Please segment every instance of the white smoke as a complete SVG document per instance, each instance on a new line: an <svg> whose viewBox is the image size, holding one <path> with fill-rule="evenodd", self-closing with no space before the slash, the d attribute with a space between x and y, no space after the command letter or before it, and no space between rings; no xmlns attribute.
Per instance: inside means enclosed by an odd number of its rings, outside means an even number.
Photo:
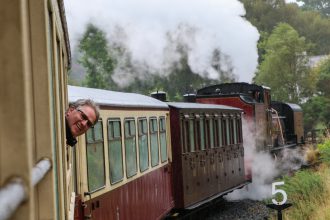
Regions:
<svg viewBox="0 0 330 220"><path fill-rule="evenodd" d="M156 72L160 72L173 62L178 61L178 54L167 45L169 36L184 43L188 48L188 62L192 70L197 73L207 75L211 78L218 78L211 66L212 52L216 49L220 50L222 54L230 58L234 73L238 76L240 81L250 82L256 69L258 56L256 46L259 36L258 31L242 17L246 14L243 5L237 0L140 0L70 0L65 2L68 26L72 48L76 47L79 39L85 30L86 23L92 22L106 31L109 41L122 43L129 51L133 63L139 63L147 66ZM120 71L116 72L118 78L128 80L129 74L124 78ZM119 35L116 31L120 27L124 33Z"/></svg>
<svg viewBox="0 0 330 220"><path fill-rule="evenodd" d="M252 179L252 183L248 185L241 189L236 190L229 194L225 196L225 199L230 200L238 200L247 199L256 200L260 201L271 197L271 191L272 187L271 185L275 178L281 174L287 174L295 170L299 169L302 165L306 163L304 156L304 152L301 148L293 149L284 149L281 153L278 158L273 155L269 152L262 152L256 150L256 136L260 136L260 134L255 135L252 129L251 124L244 120L243 121L243 137L245 152L245 156L247 159L247 161L251 161Z"/></svg>

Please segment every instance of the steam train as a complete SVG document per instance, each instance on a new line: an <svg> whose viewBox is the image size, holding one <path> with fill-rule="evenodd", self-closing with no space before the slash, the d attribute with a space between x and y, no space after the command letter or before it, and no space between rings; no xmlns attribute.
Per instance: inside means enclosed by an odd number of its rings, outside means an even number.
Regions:
<svg viewBox="0 0 330 220"><path fill-rule="evenodd" d="M270 103L270 88L244 83L224 84L204 88L198 91L192 102L164 102L150 97L132 93L115 92L97 89L69 86L69 102L82 98L91 98L99 104L101 109L101 116L99 122L83 136L79 137L78 145L75 152L76 182L76 192L78 196L75 207L76 219L82 219L88 217L95 219L160 219L169 215L172 210L182 210L193 209L228 193L247 184L251 181L251 172L247 159L244 155L242 121L242 117L251 124L253 132L264 134L257 139L257 144L266 145L268 140L271 146L264 146L263 150L283 148L297 144L300 130L302 113L298 105L276 102ZM213 94L209 92L211 88L221 89L222 93ZM236 93L224 93L229 87L232 92L236 88L241 90Z"/></svg>
<svg viewBox="0 0 330 220"><path fill-rule="evenodd" d="M279 155L284 148L295 147L304 143L303 116L301 107L298 105L271 100L270 88L253 84L245 83L226 83L205 87L198 90L196 95L186 96L187 101L202 103L221 104L243 109L243 118L245 123L244 136L245 140L253 138L254 143L245 143L245 147L248 152L261 151L269 152L275 155ZM249 153L245 158L246 175L251 179L252 177L251 162L253 159L253 154ZM256 148L254 149L247 149L249 148Z"/></svg>
<svg viewBox="0 0 330 220"><path fill-rule="evenodd" d="M278 146L287 147L291 144L294 145L304 143L303 118L302 110L300 106L296 104L287 103L271 100L270 88L253 84L245 83L227 83L223 84L213 85L198 90L194 100L199 103L207 103L227 105L243 109L244 112L243 117L250 126L249 128L256 138L256 145L259 150L276 150Z"/></svg>
<svg viewBox="0 0 330 220"><path fill-rule="evenodd" d="M75 156L76 178L76 192L79 197L76 203L76 219L83 219L87 217L94 219L159 219L166 217L172 210L185 209L193 209L248 183L244 174L244 153L242 131L241 109L220 105L193 103L170 102L166 103L150 97L132 93L115 92L97 89L69 86L69 101L74 101L81 98L91 98L101 106L100 119L97 124L84 135L79 138Z"/></svg>

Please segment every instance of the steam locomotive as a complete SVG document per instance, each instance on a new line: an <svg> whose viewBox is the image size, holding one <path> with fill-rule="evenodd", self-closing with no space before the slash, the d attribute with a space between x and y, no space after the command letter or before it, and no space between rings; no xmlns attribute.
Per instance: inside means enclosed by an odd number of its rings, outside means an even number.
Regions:
<svg viewBox="0 0 330 220"><path fill-rule="evenodd" d="M76 182L77 197L75 211L78 220L88 217L95 219L160 219L170 215L173 210L188 210L196 208L247 184L251 181L251 171L248 164L249 158L245 158L245 148L250 146L243 146L243 120L252 125L252 132L263 134L255 142L261 146L257 150L273 150L297 144L301 130L297 130L301 124L302 112L297 105L275 102L271 106L270 89L265 87L243 83L217 85L204 88L198 91L192 102L165 102L138 94L115 92L97 89L69 86L69 101L74 101L80 98L90 98L94 100L100 105L101 111L99 122L83 136L79 137L78 145L75 152ZM280 126L280 130L273 128L273 125ZM292 121L296 124L288 126Z"/></svg>

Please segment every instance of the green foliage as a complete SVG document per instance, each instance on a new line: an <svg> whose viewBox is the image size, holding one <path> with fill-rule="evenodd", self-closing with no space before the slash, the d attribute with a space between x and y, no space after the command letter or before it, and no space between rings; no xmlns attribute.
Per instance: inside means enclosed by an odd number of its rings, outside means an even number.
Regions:
<svg viewBox="0 0 330 220"><path fill-rule="evenodd" d="M322 143L318 144L317 146L320 152L320 157L321 161L325 163L330 164L330 140L328 139L327 139Z"/></svg>
<svg viewBox="0 0 330 220"><path fill-rule="evenodd" d="M330 99L327 98L322 96L316 96L311 98L305 103L302 106L304 114L304 123L306 130L310 130L316 127L316 125L321 123L325 125L325 126L329 123L330 117L329 113L330 103Z"/></svg>
<svg viewBox="0 0 330 220"><path fill-rule="evenodd" d="M299 35L306 38L306 42L314 44L313 50L313 54L329 54L330 50L330 20L321 16L320 11L310 10L303 10L296 4L285 4L283 0L241 0L245 7L246 11L246 18L261 32L265 32L270 33L273 29L276 26L280 23L289 23L294 29L298 31ZM315 0L313 1L321 2L325 0ZM263 55L259 53L259 57Z"/></svg>
<svg viewBox="0 0 330 220"><path fill-rule="evenodd" d="M318 76L318 79L316 85L317 92L315 96L311 98L305 103L303 105L304 117L304 121L305 127L309 130L316 127L317 124L322 124L326 127L329 127L330 123L330 86L329 88L330 82L330 58L323 61L317 66L313 69L313 75Z"/></svg>
<svg viewBox="0 0 330 220"><path fill-rule="evenodd" d="M330 58L329 56L328 58L322 61L321 62L314 70L319 77L317 84L318 92L319 90L320 94L328 98L330 98Z"/></svg>
<svg viewBox="0 0 330 220"><path fill-rule="evenodd" d="M97 27L92 24L89 24L79 44L79 51L81 55L79 62L85 69L87 74L85 79L83 83L84 86L95 88L113 89L116 87L111 77L114 67L114 62L108 50L108 46L106 37L104 32Z"/></svg>
<svg viewBox="0 0 330 220"><path fill-rule="evenodd" d="M281 188L285 190L288 196L288 200L293 203L293 207L289 209L287 213L288 219L299 219L301 220L306 219L310 219L311 214L313 214L318 207L320 202L324 201L323 195L326 193L326 188L324 180L320 174L307 170L299 171L292 177L285 176L284 179L285 185Z"/></svg>
<svg viewBox="0 0 330 220"><path fill-rule="evenodd" d="M304 3L302 7L303 9L308 10L314 10L319 12L323 15L327 17L329 17L330 15L330 1L328 0L298 0L298 2L302 2Z"/></svg>
<svg viewBox="0 0 330 220"><path fill-rule="evenodd" d="M265 55L263 57L263 62L260 64L259 69L254 80L258 84L263 84L272 87L272 96L273 100L288 102L299 103L306 97L308 97L314 92L316 80L309 68L307 64L307 60L306 51L308 47L303 37L299 37L299 34L289 25L285 23L281 23L275 27L275 28L269 37L262 42L261 43L262 47L265 51Z"/></svg>

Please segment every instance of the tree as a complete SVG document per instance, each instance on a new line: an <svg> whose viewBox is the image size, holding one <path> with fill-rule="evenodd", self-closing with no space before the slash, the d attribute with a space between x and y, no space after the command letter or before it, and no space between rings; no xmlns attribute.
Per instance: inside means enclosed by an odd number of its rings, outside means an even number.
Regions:
<svg viewBox="0 0 330 220"><path fill-rule="evenodd" d="M113 72L114 66L114 62L110 55L106 38L105 33L93 24L88 24L85 32L79 44L79 51L81 55L79 62L85 69L87 74L85 79L83 83L84 86L95 88L114 89L116 86L114 82L111 77Z"/></svg>
<svg viewBox="0 0 330 220"><path fill-rule="evenodd" d="M319 93L319 94L328 98L330 98L330 57L328 57L328 58L320 62L320 64L316 66L314 71L316 72L316 75L318 75L317 90Z"/></svg>
<svg viewBox="0 0 330 220"><path fill-rule="evenodd" d="M271 87L272 91L272 96L274 100L287 102L300 103L307 97L314 93L316 79L310 70L307 64L308 61L306 52L307 46L304 38L299 36L297 32L289 25L285 23L281 23L276 26L274 30L264 44L265 54L262 62L255 77L255 82L259 84L263 84Z"/></svg>
<svg viewBox="0 0 330 220"><path fill-rule="evenodd" d="M304 121L305 127L310 129L314 128L318 125L321 125L329 127L330 123L330 87L329 89L330 81L330 58L320 61L320 64L313 68L313 72L318 76L317 86L317 90L316 94L305 103L303 104L304 116Z"/></svg>
<svg viewBox="0 0 330 220"><path fill-rule="evenodd" d="M274 27L280 23L288 23L302 36L306 38L306 42L311 43L314 45L311 52L315 55L330 54L330 19L321 16L320 11L303 9L296 4L285 4L283 0L241 0L245 7L246 11L246 18L261 32L271 33ZM263 55L259 53L259 58ZM258 51L262 53L264 51L260 50Z"/></svg>
<svg viewBox="0 0 330 220"><path fill-rule="evenodd" d="M298 2L300 2L304 3L302 7L304 9L309 10L313 10L318 11L323 15L327 17L329 17L330 15L330 1L328 0L298 0Z"/></svg>

